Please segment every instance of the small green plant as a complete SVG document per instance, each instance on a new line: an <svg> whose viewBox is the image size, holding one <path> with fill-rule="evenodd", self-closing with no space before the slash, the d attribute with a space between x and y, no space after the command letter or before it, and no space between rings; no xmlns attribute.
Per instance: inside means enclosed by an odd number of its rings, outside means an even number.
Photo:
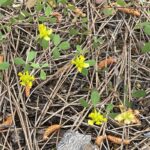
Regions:
<svg viewBox="0 0 150 150"><path fill-rule="evenodd" d="M94 61L96 60L87 60L86 62L84 55L86 52L86 50L82 49L81 46L77 45L76 48L76 53L75 58L72 59L71 63L76 66L76 67L78 71L79 72L83 74L83 75L87 75L88 73L88 69L87 68L91 67L89 66L94 66L96 62Z"/></svg>
<svg viewBox="0 0 150 150"><path fill-rule="evenodd" d="M88 119L88 124L91 125L95 125L93 124L99 125L103 124L102 123L107 121L107 120L101 113L97 111L96 106L100 101L100 95L98 91L97 90L93 90L91 93L90 99L92 104L94 108L92 112L88 115L89 121ZM83 107L88 108L89 106L89 104L85 101L87 100L81 99L80 98L80 103Z"/></svg>
<svg viewBox="0 0 150 150"><path fill-rule="evenodd" d="M67 41L62 41L62 38L58 35L60 34L53 34L52 39L54 46L52 50L53 58L55 59L59 58L61 52L63 52L63 50L68 50L70 47L70 43Z"/></svg>
<svg viewBox="0 0 150 150"><path fill-rule="evenodd" d="M13 0L0 0L0 6L5 7L11 6L11 5L13 2Z"/></svg>
<svg viewBox="0 0 150 150"><path fill-rule="evenodd" d="M95 109L87 116L91 119L88 120L88 124L92 126L92 125L97 124L95 125L100 125L108 120L99 112Z"/></svg>
<svg viewBox="0 0 150 150"><path fill-rule="evenodd" d="M132 95L132 97L137 98L145 97L146 96L146 92L143 90L133 90Z"/></svg>
<svg viewBox="0 0 150 150"><path fill-rule="evenodd" d="M135 110L129 109L127 110L122 112L115 117L115 120L119 122L121 124L140 124L140 122L138 118L135 116L139 115L139 114L138 110Z"/></svg>
<svg viewBox="0 0 150 150"><path fill-rule="evenodd" d="M94 108L96 107L96 106L100 101L100 95L98 91L96 90L92 90L90 97L90 99ZM89 108L89 105L86 101L85 99L80 99L80 103L82 106L87 108L88 106Z"/></svg>
<svg viewBox="0 0 150 150"><path fill-rule="evenodd" d="M3 62L1 63L0 64L0 71L5 70L9 68L9 63L7 62Z"/></svg>
<svg viewBox="0 0 150 150"><path fill-rule="evenodd" d="M40 78L43 80L47 79L46 78L46 72L42 69L48 67L48 64L46 63L35 63L34 61L36 57L37 53L38 52L33 51L29 51L27 54L26 59L26 61L22 60L24 59L20 57L16 57L14 60L14 63L17 65L19 65L23 67L24 69L24 71L29 71L33 69L39 69L40 71Z"/></svg>

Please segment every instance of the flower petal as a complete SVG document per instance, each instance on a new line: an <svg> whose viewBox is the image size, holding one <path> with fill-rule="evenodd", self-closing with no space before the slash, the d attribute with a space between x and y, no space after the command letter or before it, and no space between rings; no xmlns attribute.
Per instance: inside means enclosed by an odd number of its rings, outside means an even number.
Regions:
<svg viewBox="0 0 150 150"><path fill-rule="evenodd" d="M95 124L94 123L94 121L92 120L88 120L88 124L91 125Z"/></svg>

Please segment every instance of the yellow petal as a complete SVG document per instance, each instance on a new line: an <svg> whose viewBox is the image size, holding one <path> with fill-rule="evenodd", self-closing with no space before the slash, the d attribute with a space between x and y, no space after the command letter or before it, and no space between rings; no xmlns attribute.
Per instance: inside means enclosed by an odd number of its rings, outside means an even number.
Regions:
<svg viewBox="0 0 150 150"><path fill-rule="evenodd" d="M94 124L99 125L103 124L99 121L98 121Z"/></svg>
<svg viewBox="0 0 150 150"><path fill-rule="evenodd" d="M89 64L88 63L84 63L84 68L88 68L89 66Z"/></svg>
<svg viewBox="0 0 150 150"><path fill-rule="evenodd" d="M82 72L82 68L80 67L78 67L77 70L81 73Z"/></svg>
<svg viewBox="0 0 150 150"><path fill-rule="evenodd" d="M76 64L75 60L74 59L72 60L71 61L72 64Z"/></svg>
<svg viewBox="0 0 150 150"><path fill-rule="evenodd" d="M48 35L51 35L53 31L54 30L50 29L47 31Z"/></svg>
<svg viewBox="0 0 150 150"><path fill-rule="evenodd" d="M83 55L81 55L79 56L80 60L80 61L84 62L85 58Z"/></svg>
<svg viewBox="0 0 150 150"><path fill-rule="evenodd" d="M18 76L22 76L23 75L20 71L18 74Z"/></svg>
<svg viewBox="0 0 150 150"><path fill-rule="evenodd" d="M92 120L88 120L88 124L91 125L95 124L94 123L94 121Z"/></svg>
<svg viewBox="0 0 150 150"><path fill-rule="evenodd" d="M50 39L50 37L46 36L43 38L47 41L51 40Z"/></svg>

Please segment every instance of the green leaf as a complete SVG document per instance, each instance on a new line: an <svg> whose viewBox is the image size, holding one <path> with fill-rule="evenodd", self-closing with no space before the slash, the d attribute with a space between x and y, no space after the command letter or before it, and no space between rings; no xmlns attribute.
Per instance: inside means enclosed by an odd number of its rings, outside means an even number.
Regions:
<svg viewBox="0 0 150 150"><path fill-rule="evenodd" d="M51 24L56 23L57 23L57 18L55 17L48 17L50 18L46 21L49 21Z"/></svg>
<svg viewBox="0 0 150 150"><path fill-rule="evenodd" d="M65 4L69 1L67 0L58 0L57 3L60 3Z"/></svg>
<svg viewBox="0 0 150 150"><path fill-rule="evenodd" d="M143 27L148 26L150 25L150 22L141 22L143 23L138 23L135 25L135 29L139 29Z"/></svg>
<svg viewBox="0 0 150 150"><path fill-rule="evenodd" d="M97 63L96 62L95 60L86 60L88 61L84 61L90 65L88 66L93 66Z"/></svg>
<svg viewBox="0 0 150 150"><path fill-rule="evenodd" d="M54 59L58 59L60 57L60 53L58 48L57 47L53 49L53 55Z"/></svg>
<svg viewBox="0 0 150 150"><path fill-rule="evenodd" d="M70 43L67 41L63 41L65 42L62 42L59 46L60 49L65 50L69 49L70 47Z"/></svg>
<svg viewBox="0 0 150 150"><path fill-rule="evenodd" d="M79 101L82 106L86 108L90 106L89 105L86 101L87 100L81 99L79 100L81 101Z"/></svg>
<svg viewBox="0 0 150 150"><path fill-rule="evenodd" d="M77 51L81 54L83 51L80 45L77 45L76 48Z"/></svg>
<svg viewBox="0 0 150 150"><path fill-rule="evenodd" d="M49 46L49 41L42 39L41 43L40 43L43 48L43 49L47 49Z"/></svg>
<svg viewBox="0 0 150 150"><path fill-rule="evenodd" d="M48 5L45 10L45 14L47 17L51 15L52 13L52 8Z"/></svg>
<svg viewBox="0 0 150 150"><path fill-rule="evenodd" d="M106 112L111 112L113 110L114 106L113 104L109 103L108 105L107 103Z"/></svg>
<svg viewBox="0 0 150 150"><path fill-rule="evenodd" d="M93 90L91 94L91 99L92 103L94 106L95 108L96 106L99 102L100 100L100 96L98 91L97 90Z"/></svg>
<svg viewBox="0 0 150 150"><path fill-rule="evenodd" d="M150 52L150 42L146 43L145 42L143 49L142 47L142 51L143 53Z"/></svg>
<svg viewBox="0 0 150 150"><path fill-rule="evenodd" d="M39 12L43 9L43 4L40 3L42 2L37 2L35 8L36 11Z"/></svg>
<svg viewBox="0 0 150 150"><path fill-rule="evenodd" d="M13 1L11 0L0 0L0 6L7 7L5 6L10 6L11 5Z"/></svg>
<svg viewBox="0 0 150 150"><path fill-rule="evenodd" d="M40 67L39 63L32 63L31 66L36 69L40 68Z"/></svg>
<svg viewBox="0 0 150 150"><path fill-rule="evenodd" d="M9 63L8 62L4 62L0 64L0 70L5 70L9 68Z"/></svg>
<svg viewBox="0 0 150 150"><path fill-rule="evenodd" d="M145 27L144 25L144 32L148 35L150 35L150 25L146 25Z"/></svg>
<svg viewBox="0 0 150 150"><path fill-rule="evenodd" d="M52 39L53 41L55 46L59 45L61 41L61 39L59 35L57 34L55 34Z"/></svg>
<svg viewBox="0 0 150 150"><path fill-rule="evenodd" d="M24 65L25 63L25 62L21 57L17 57L14 59L14 63L17 65Z"/></svg>
<svg viewBox="0 0 150 150"><path fill-rule="evenodd" d="M87 76L88 74L88 69L87 68L83 68L82 72L81 72L83 76Z"/></svg>
<svg viewBox="0 0 150 150"><path fill-rule="evenodd" d="M132 94L132 97L137 98L145 97L146 96L146 92L143 90L134 90Z"/></svg>
<svg viewBox="0 0 150 150"><path fill-rule="evenodd" d="M24 68L24 72L27 71L29 71L30 73L31 68L29 64L26 64Z"/></svg>
<svg viewBox="0 0 150 150"><path fill-rule="evenodd" d="M37 52L33 51L29 51L27 54L27 61L29 62L33 60L35 57L36 59Z"/></svg>
<svg viewBox="0 0 150 150"><path fill-rule="evenodd" d="M41 69L40 74L40 78L43 80L47 79L46 78L46 74L43 69L42 71Z"/></svg>
<svg viewBox="0 0 150 150"><path fill-rule="evenodd" d="M69 31L69 34L72 36L78 35L79 33L79 29L73 28L72 27Z"/></svg>
<svg viewBox="0 0 150 150"><path fill-rule="evenodd" d="M43 16L39 16L38 19L39 22L45 22L49 19L47 17Z"/></svg>
<svg viewBox="0 0 150 150"><path fill-rule="evenodd" d="M132 103L127 99L125 99L124 104L127 108L131 108L132 107Z"/></svg>
<svg viewBox="0 0 150 150"><path fill-rule="evenodd" d="M0 2L0 6L1 6L9 0L1 0Z"/></svg>
<svg viewBox="0 0 150 150"><path fill-rule="evenodd" d="M113 119L120 113L110 113L107 115Z"/></svg>
<svg viewBox="0 0 150 150"><path fill-rule="evenodd" d="M121 6L125 6L126 4L127 3L123 0L117 0L117 2L116 0L117 4Z"/></svg>
<svg viewBox="0 0 150 150"><path fill-rule="evenodd" d="M115 12L116 11L112 8L107 8L103 9L103 11L104 15L109 16L113 15Z"/></svg>
<svg viewBox="0 0 150 150"><path fill-rule="evenodd" d="M45 63L41 65L41 68L48 67L50 65L47 63Z"/></svg>

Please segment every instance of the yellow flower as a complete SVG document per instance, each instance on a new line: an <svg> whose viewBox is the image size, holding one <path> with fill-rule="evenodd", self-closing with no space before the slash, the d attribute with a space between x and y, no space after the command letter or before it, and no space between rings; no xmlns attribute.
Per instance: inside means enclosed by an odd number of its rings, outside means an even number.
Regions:
<svg viewBox="0 0 150 150"><path fill-rule="evenodd" d="M94 109L94 111L90 113L88 117L91 119L88 120L88 124L91 125L96 124L97 125L101 125L102 123L107 121L107 120L103 115L96 111L98 110Z"/></svg>
<svg viewBox="0 0 150 150"><path fill-rule="evenodd" d="M129 109L129 110L122 113L116 116L115 119L117 121L120 123L128 124L135 123L139 123L139 121L136 117L133 111L134 110Z"/></svg>
<svg viewBox="0 0 150 150"><path fill-rule="evenodd" d="M70 62L75 65L76 65L78 71L81 72L82 72L82 71L84 68L88 68L89 66L89 64L87 63L85 63L85 57L82 55L81 55L77 57Z"/></svg>
<svg viewBox="0 0 150 150"><path fill-rule="evenodd" d="M30 75L28 71L27 71L23 73L19 72L18 75L19 76L21 81L20 84L24 86L32 87L32 84L35 79L33 75Z"/></svg>
<svg viewBox="0 0 150 150"><path fill-rule="evenodd" d="M42 39L44 39L48 41L50 40L50 37L49 37L52 33L53 32L52 29L47 29L45 25L43 24L39 24L38 27L39 33L39 37Z"/></svg>

